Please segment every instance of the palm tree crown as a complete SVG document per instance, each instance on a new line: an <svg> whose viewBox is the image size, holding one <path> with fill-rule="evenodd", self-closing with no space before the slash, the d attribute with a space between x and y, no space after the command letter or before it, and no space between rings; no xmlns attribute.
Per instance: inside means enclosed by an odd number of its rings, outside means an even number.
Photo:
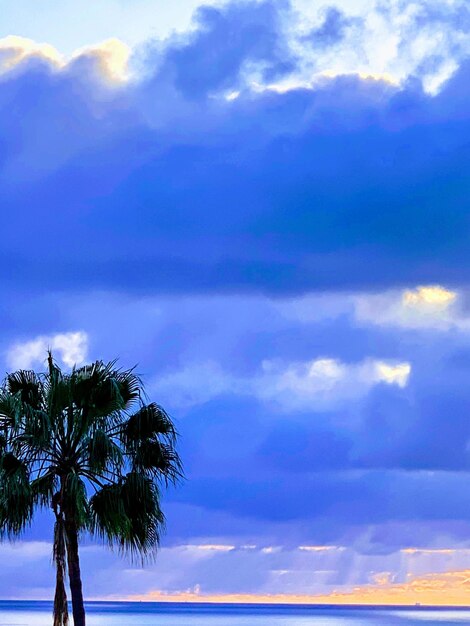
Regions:
<svg viewBox="0 0 470 626"><path fill-rule="evenodd" d="M79 536L86 531L125 552L144 557L153 553L158 545L164 521L160 503L160 488L183 477L181 463L175 448L176 434L174 426L164 409L154 403L144 404L142 383L132 370L117 369L115 362L105 363L101 361L66 372L61 371L49 353L47 372L40 374L23 370L8 375L0 389L0 530L8 536L16 536L30 524L36 507L49 507L53 512L55 519L53 555L56 567L56 591L54 603L54 626L65 626L68 622L67 600L65 585L67 565L70 584L75 626L83 626L85 621L78 549Z"/></svg>

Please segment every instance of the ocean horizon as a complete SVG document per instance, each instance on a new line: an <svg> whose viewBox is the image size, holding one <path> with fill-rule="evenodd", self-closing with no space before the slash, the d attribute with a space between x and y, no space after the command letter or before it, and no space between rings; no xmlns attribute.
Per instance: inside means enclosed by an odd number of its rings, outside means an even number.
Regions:
<svg viewBox="0 0 470 626"><path fill-rule="evenodd" d="M356 626L363 624L370 626L413 626L465 624L470 623L470 607L384 606L375 606L258 604L166 602L90 601L86 603L87 615L87 623L91 626L186 626L258 626L265 623L271 626ZM52 624L52 601L0 600L0 626L47 626Z"/></svg>

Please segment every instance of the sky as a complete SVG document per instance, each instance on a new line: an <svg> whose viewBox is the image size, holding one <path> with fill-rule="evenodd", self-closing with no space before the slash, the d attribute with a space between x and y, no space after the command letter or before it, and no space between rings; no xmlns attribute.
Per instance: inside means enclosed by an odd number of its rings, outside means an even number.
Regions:
<svg viewBox="0 0 470 626"><path fill-rule="evenodd" d="M84 9L78 0L0 0L0 182L1 238L0 369L42 368L48 346L63 366L118 357L125 368L136 364L151 398L165 406L177 424L187 481L163 499L169 526L156 562L143 568L86 540L82 550L85 595L90 598L283 600L294 601L467 603L470 574L470 385L470 170L469 135L470 9L464 0L351 0L334 3L276 0L214 2L146 0L101 0ZM20 542L0 545L2 598L49 598L53 588L50 518L42 513Z"/></svg>

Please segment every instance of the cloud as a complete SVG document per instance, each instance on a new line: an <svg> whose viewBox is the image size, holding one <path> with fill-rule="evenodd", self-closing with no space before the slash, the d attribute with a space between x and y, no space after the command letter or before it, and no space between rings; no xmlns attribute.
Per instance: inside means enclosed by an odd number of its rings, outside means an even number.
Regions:
<svg viewBox="0 0 470 626"><path fill-rule="evenodd" d="M52 547L51 543L40 541L19 541L14 543L3 543L0 547L0 552L4 561L4 565L7 569L9 565L15 567L24 567L33 561L41 560L45 557L50 558Z"/></svg>
<svg viewBox="0 0 470 626"><path fill-rule="evenodd" d="M173 412L181 437L181 450L189 480L181 490L167 493L168 546L186 546L163 553L158 570L121 567L88 545L83 567L98 573L89 579L91 592L124 593L194 589L221 594L221 571L233 593L253 588L273 594L301 587L327 594L343 585L404 583L401 548L460 547L469 537L466 471L470 468L468 282L470 276L467 198L469 63L457 23L428 23L421 38L411 6L383 13L373 9L361 29L351 27L334 45L314 49L301 39L319 24L316 6L301 29L285 3L237 3L200 10L191 31L129 52L115 40L65 58L43 45L16 39L2 42L0 88L0 205L3 217L0 280L7 305L2 311L2 355L7 367L41 367L48 346L69 366L88 357L88 337L93 337L93 355L138 365L151 396ZM295 546L344 546L336 563L326 560L331 551L297 550ZM50 594L51 579L44 564L42 595ZM350 547L371 558L360 568ZM332 17L324 35L342 35ZM39 520L36 540L51 531ZM462 558L450 567L468 569ZM424 555L416 575L426 573ZM56 335L59 328L84 330ZM354 18L345 7L341 19Z"/></svg>
<svg viewBox="0 0 470 626"><path fill-rule="evenodd" d="M106 44L99 54L89 51L58 69L45 58L26 56L0 82L0 129L3 139L0 202L5 215L3 250L15 272L15 287L27 291L41 288L130 290L144 294L223 291L297 295L310 290L381 290L413 284L450 284L467 279L468 251L465 204L467 192L466 160L468 65L465 61L435 96L424 93L419 81L411 79L400 84L354 75L317 76L300 87L276 91L276 81L289 80L298 85L297 74L281 62L298 58L285 41L291 18L285 4L244 3L201 9L193 32L147 48L144 74L117 86L104 79L97 67L116 52L110 66L126 72L126 51L115 42ZM23 232L24 247L16 247L16 233ZM239 96L227 101L227 93L239 92ZM5 284L10 274L2 273L0 279Z"/></svg>
<svg viewBox="0 0 470 626"><path fill-rule="evenodd" d="M403 301L406 306L420 308L429 306L439 308L445 308L456 299L456 293L440 286L421 286L413 290L406 290L403 295Z"/></svg>
<svg viewBox="0 0 470 626"><path fill-rule="evenodd" d="M298 299L226 295L146 297L101 293L43 294L34 301L35 316L31 316L31 298L16 297L9 303L16 317L3 317L3 343L8 348L15 340L20 322L25 337L54 336L54 328L83 328L93 340L91 357L119 358L123 366L139 365L151 399L162 403L174 416L181 434L180 448L188 479L180 489L165 493L164 509L169 519L165 546L193 546L161 555L155 569L140 571L101 553L86 556L90 595L139 594L158 588L166 592L200 587L202 595L224 591L280 593L300 588L326 594L345 585L370 585L370 572L401 574L399 554L385 562L385 555L410 547L454 547L465 544L468 536L466 474L470 462L467 379L470 360L464 351L470 346L465 331L446 332L426 331L426 341L422 341L422 329L358 321L353 305L358 294L314 294L301 303L310 316L293 316ZM344 560L309 563L283 553L287 547L333 545L354 549L355 555L343 550ZM434 292L411 286L397 292L399 303L407 291L425 302ZM400 364L412 364L406 386L400 386ZM38 538L50 537L50 528L40 521L34 527ZM238 554L241 545L258 544L251 557ZM370 561L359 569L357 553L371 555ZM198 546L235 546L234 552ZM272 546L283 548L277 552L257 553ZM451 300L443 286L439 300ZM152 388L153 382L165 382L165 389ZM455 567L468 567L468 561L455 561ZM110 572L114 572L112 591L109 586Z"/></svg>
<svg viewBox="0 0 470 626"><path fill-rule="evenodd" d="M326 596L315 596L311 601L339 604L404 605L444 606L463 607L468 607L468 595L470 584L470 570L462 570L428 575L417 577L411 577L406 583L398 584L390 584L387 575L378 580L378 584L355 588L348 592L336 591Z"/></svg>
<svg viewBox="0 0 470 626"><path fill-rule="evenodd" d="M415 535L415 542L432 544L433 533L427 532L434 526L434 538L438 529L441 534L447 534L448 545L464 537L460 535L467 523L465 508L468 504L467 498L461 498L466 476L463 472L436 471L421 472L381 469L365 471L358 468L354 470L304 471L299 481L299 473L282 471L280 466L274 474L271 466L271 472L261 471L256 479L247 475L213 477L195 476L182 491L172 496L172 501L196 507L202 501L206 510L225 512L237 517L251 519L254 525L277 523L291 525L293 537L305 524L309 523L309 531L302 534L323 543L342 543L347 536L350 543L368 528L375 529L375 545L369 545L368 550L377 553L408 546L404 525L420 521L424 534L421 539ZM396 534L388 533L387 524L396 524ZM426 493L426 498L421 498L421 493Z"/></svg>
<svg viewBox="0 0 470 626"><path fill-rule="evenodd" d="M69 62L71 64L79 64L87 60L97 63L101 76L110 80L118 82L126 81L130 76L129 62L131 54L130 48L123 42L116 38L110 38L98 44L81 48L73 53Z"/></svg>
<svg viewBox="0 0 470 626"><path fill-rule="evenodd" d="M213 554L211 558L198 561L199 577L196 570L191 570L184 586L183 580L179 579L180 588L169 588L161 584L157 591L153 585L146 593L135 595L128 599L154 601L178 601L253 602L314 604L320 602L333 604L337 596L343 604L349 599L358 604L368 598L365 603L388 604L386 598L395 599L392 604L413 604L418 600L414 597L421 593L429 600L433 586L440 591L429 603L445 605L445 588L453 595L459 592L460 600L457 604L463 604L465 586L464 577L468 573L469 551L464 549L451 550L444 555L437 550L433 553L418 550L411 555L407 550L398 550L385 555L363 554L352 548L334 545L314 546L309 550L299 547L273 549L251 546L248 550L239 545L226 554ZM229 571L230 590L223 589L217 581L217 571ZM246 571L248 578L245 584L236 575ZM178 553L182 554L179 547L171 551L178 559Z"/></svg>
<svg viewBox="0 0 470 626"><path fill-rule="evenodd" d="M342 41L346 34L347 29L354 25L361 25L361 20L349 18L340 10L334 6L326 7L322 24L314 29L306 36L306 40L309 40L315 48L324 48L334 46Z"/></svg>
<svg viewBox="0 0 470 626"><path fill-rule="evenodd" d="M180 370L168 374L155 380L151 390L174 407L186 408L206 402L220 395L229 394L252 395L284 411L289 411L310 408L332 408L363 396L375 385L382 383L406 387L412 366L406 362L391 362L369 359L357 364L346 364L337 359L323 357L305 362L285 363L267 360L263 361L259 372L249 378L238 378L225 371L217 363L195 363ZM212 381L210 385L204 384L208 380Z"/></svg>
<svg viewBox="0 0 470 626"><path fill-rule="evenodd" d="M378 293L328 294L315 294L283 301L279 306L283 314L303 322L317 322L348 315L359 325L372 325L413 330L434 331L458 331L466 332L470 327L466 289L450 289L440 285L422 285L403 289L384 290Z"/></svg>
<svg viewBox="0 0 470 626"><path fill-rule="evenodd" d="M60 54L52 45L45 43L38 43L30 39L23 37L11 35L0 39L0 72L4 72L10 70L19 64L24 62L29 59L36 57L51 63L57 67L61 66L63 62Z"/></svg>
<svg viewBox="0 0 470 626"><path fill-rule="evenodd" d="M280 406L286 411L310 408L332 408L357 399L366 394L372 386L382 383L406 387L412 366L408 362L398 363L367 359L359 364L347 364L333 358L319 358L305 363L296 363L285 365L267 361L263 363L264 373L255 384L259 397Z"/></svg>
<svg viewBox="0 0 470 626"><path fill-rule="evenodd" d="M0 75L16 70L21 72L24 67L41 65L50 71L57 74L77 71L77 67L82 66L84 72L90 73L90 68L96 68L99 81L120 82L129 78L129 61L131 52L129 47L117 38L111 38L94 45L84 47L77 50L67 57L51 45L46 43L39 43L31 39L18 36L10 35L0 39Z"/></svg>
<svg viewBox="0 0 470 626"><path fill-rule="evenodd" d="M11 369L31 369L34 365L44 363L47 354L47 350L51 350L66 366L71 367L82 364L87 357L88 345L88 337L86 333L82 331L62 333L49 336L39 336L29 341L15 343L8 350L6 357L8 365Z"/></svg>
<svg viewBox="0 0 470 626"><path fill-rule="evenodd" d="M238 381L224 371L217 363L209 362L203 362L190 365L186 365L183 369L160 376L151 384L152 391L168 401L173 407L186 408L199 404L204 403L221 394L243 392L244 382Z"/></svg>
<svg viewBox="0 0 470 626"><path fill-rule="evenodd" d="M283 2L265 2L253 3L241 1L235 1L222 8L204 6L195 11L195 28L189 35L181 36L167 44L157 79L171 80L178 91L187 98L198 98L227 89L233 90L242 85L246 80L243 74L253 74L262 82L270 82L294 70L296 66L283 31L282 15L289 5Z"/></svg>
<svg viewBox="0 0 470 626"><path fill-rule="evenodd" d="M443 331L455 329L466 331L470 328L470 319L467 311L463 294L454 290L450 290L438 285L420 286L414 289L406 289L402 291L393 291L375 295L359 295L354 298L355 315L359 322L393 326L411 329L433 329Z"/></svg>
<svg viewBox="0 0 470 626"><path fill-rule="evenodd" d="M83 546L81 556L84 572L85 592L88 598L122 600L220 602L335 603L414 604L467 605L470 553L468 549L440 550L403 549L380 555L362 553L355 548L335 545L276 547L265 545L232 545L210 546L195 543L191 545L175 545L161 548L157 563L143 568L129 565L126 560L103 547ZM53 590L53 568L50 561L51 543L30 541L2 545L0 552L4 559L0 580L6 596L18 598L49 598ZM24 565L34 560L33 572L26 571ZM38 571L42 582L38 586Z"/></svg>

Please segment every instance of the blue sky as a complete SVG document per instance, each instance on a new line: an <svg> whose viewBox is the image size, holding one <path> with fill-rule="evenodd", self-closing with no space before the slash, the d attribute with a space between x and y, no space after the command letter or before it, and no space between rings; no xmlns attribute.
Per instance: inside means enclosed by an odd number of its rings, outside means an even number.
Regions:
<svg viewBox="0 0 470 626"><path fill-rule="evenodd" d="M66 53L71 53L76 49L116 36L132 46L153 37L164 37L174 30L185 30L190 24L192 12L200 4L195 0L181 0L175 3L168 3L161 0L138 0L131 2L124 0L104 0L91 4L84 12L83 5L75 0L65 0L59 3L48 0L42 0L38 3L33 0L22 0L12 3L7 0L2 0L0 7L2 11L2 36L19 35L51 44Z"/></svg>
<svg viewBox="0 0 470 626"><path fill-rule="evenodd" d="M188 482L167 494L168 532L158 561L144 570L90 543L84 547L85 590L90 597L157 597L161 594L324 594L405 584L412 578L470 569L468 470L470 466L470 374L468 108L470 11L464 2L361 1L330 4L278 1L168 4L154 0L96 2L85 12L72 0L63 3L3 2L0 47L0 205L2 212L0 352L1 368L40 367L49 345L66 367L90 359L119 357L124 366L137 364L151 396L166 406L178 423ZM0 546L6 567L0 574L4 597L48 597L51 587L50 526L43 516L21 543ZM31 576L21 564L35 561Z"/></svg>

